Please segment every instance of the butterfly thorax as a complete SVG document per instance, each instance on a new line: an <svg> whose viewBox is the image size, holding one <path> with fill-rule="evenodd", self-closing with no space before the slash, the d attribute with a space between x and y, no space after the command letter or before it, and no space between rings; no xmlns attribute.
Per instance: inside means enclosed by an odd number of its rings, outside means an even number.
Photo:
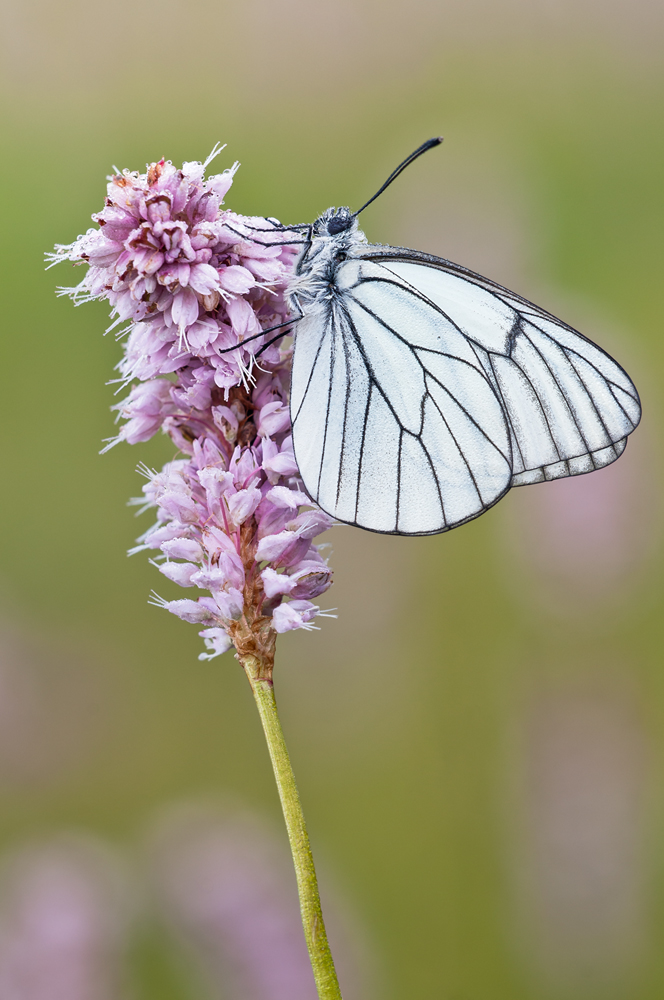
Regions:
<svg viewBox="0 0 664 1000"><path fill-rule="evenodd" d="M294 311L298 308L305 314L319 308L333 296L338 268L348 258L356 256L367 244L366 236L359 230L356 218L347 207L327 209L311 226L310 237L296 262L294 274L286 293Z"/></svg>

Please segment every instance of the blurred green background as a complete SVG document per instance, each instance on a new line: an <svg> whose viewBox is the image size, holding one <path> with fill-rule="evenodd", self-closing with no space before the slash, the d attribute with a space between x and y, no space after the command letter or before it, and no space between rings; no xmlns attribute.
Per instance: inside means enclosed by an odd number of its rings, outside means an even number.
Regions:
<svg viewBox="0 0 664 1000"><path fill-rule="evenodd" d="M5 852L64 829L84 831L134 858L160 811L178 802L217 795L272 821L285 851L270 767L248 685L231 655L201 665L196 629L146 604L150 589L177 596L141 555L127 561L124 552L145 527L124 504L141 489L136 464L158 465L173 456L166 439L98 455L101 440L112 433L110 376L120 356L100 304L75 309L53 289L79 280L80 271L43 271L42 252L83 232L102 201L110 165L142 170L149 161L204 159L217 139L229 144L216 164L242 163L226 203L237 211L305 222L331 204L358 207L407 153L430 135L444 134L445 144L412 167L363 217L368 238L434 252L488 274L574 324L617 356L642 391L644 420L620 463L588 478L516 490L483 518L447 535L409 541L338 528L331 533L336 584L325 600L340 613L319 632L280 637L276 681L280 708L323 880L363 939L364 985L347 996L391 1000L534 1000L574 997L643 1000L664 996L664 698L661 535L662 323L663 8L653 0L512 0L506 1L252 0L210 3L6 0L2 8L3 284L2 388L3 526L0 542L0 845ZM125 961L136 1000L185 1000L203 996L189 959L179 959L156 915L137 922Z"/></svg>

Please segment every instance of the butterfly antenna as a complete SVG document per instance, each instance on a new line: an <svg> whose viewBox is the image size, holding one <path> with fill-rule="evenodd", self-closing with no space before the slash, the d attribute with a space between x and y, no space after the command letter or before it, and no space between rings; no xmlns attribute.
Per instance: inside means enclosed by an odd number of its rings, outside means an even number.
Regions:
<svg viewBox="0 0 664 1000"><path fill-rule="evenodd" d="M391 174L386 181L381 187L360 209L353 213L353 217L357 216L373 202L399 175L403 170L422 154L443 142L443 137L434 137L424 143L405 159Z"/></svg>

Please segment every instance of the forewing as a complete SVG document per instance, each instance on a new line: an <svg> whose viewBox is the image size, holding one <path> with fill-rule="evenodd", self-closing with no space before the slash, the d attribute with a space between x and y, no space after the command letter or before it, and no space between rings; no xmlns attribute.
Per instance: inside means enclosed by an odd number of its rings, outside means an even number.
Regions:
<svg viewBox="0 0 664 1000"><path fill-rule="evenodd" d="M485 512L509 487L512 474L509 432L502 404L477 355L462 333L437 309L379 265L349 261L339 268L334 299L297 323L291 397L294 451L306 490L322 508L342 521L377 531L402 534L423 534L444 531Z"/></svg>
<svg viewBox="0 0 664 1000"><path fill-rule="evenodd" d="M374 263L379 263L428 301L466 338L499 395L510 427L514 486L589 472L615 461L625 448L627 436L637 427L641 414L638 392L622 368L607 354L575 330L520 297L470 271L438 258L394 248L370 248L366 256Z"/></svg>

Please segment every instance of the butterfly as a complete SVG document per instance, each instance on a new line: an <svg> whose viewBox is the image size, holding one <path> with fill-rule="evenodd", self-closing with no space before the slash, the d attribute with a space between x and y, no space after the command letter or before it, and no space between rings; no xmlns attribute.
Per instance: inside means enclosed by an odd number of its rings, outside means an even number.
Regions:
<svg viewBox="0 0 664 1000"><path fill-rule="evenodd" d="M355 214L347 208L330 208L308 227L283 227L301 231L304 242L287 295L296 316L290 402L294 454L306 492L318 506L341 522L382 533L420 535L444 532L480 516L513 487L583 474L609 465L621 455L642 414L637 390L625 371L605 352L574 329L522 297L458 264L416 250L369 244L358 227L357 216L417 157L442 141L438 137L423 144L394 171L378 192Z"/></svg>

